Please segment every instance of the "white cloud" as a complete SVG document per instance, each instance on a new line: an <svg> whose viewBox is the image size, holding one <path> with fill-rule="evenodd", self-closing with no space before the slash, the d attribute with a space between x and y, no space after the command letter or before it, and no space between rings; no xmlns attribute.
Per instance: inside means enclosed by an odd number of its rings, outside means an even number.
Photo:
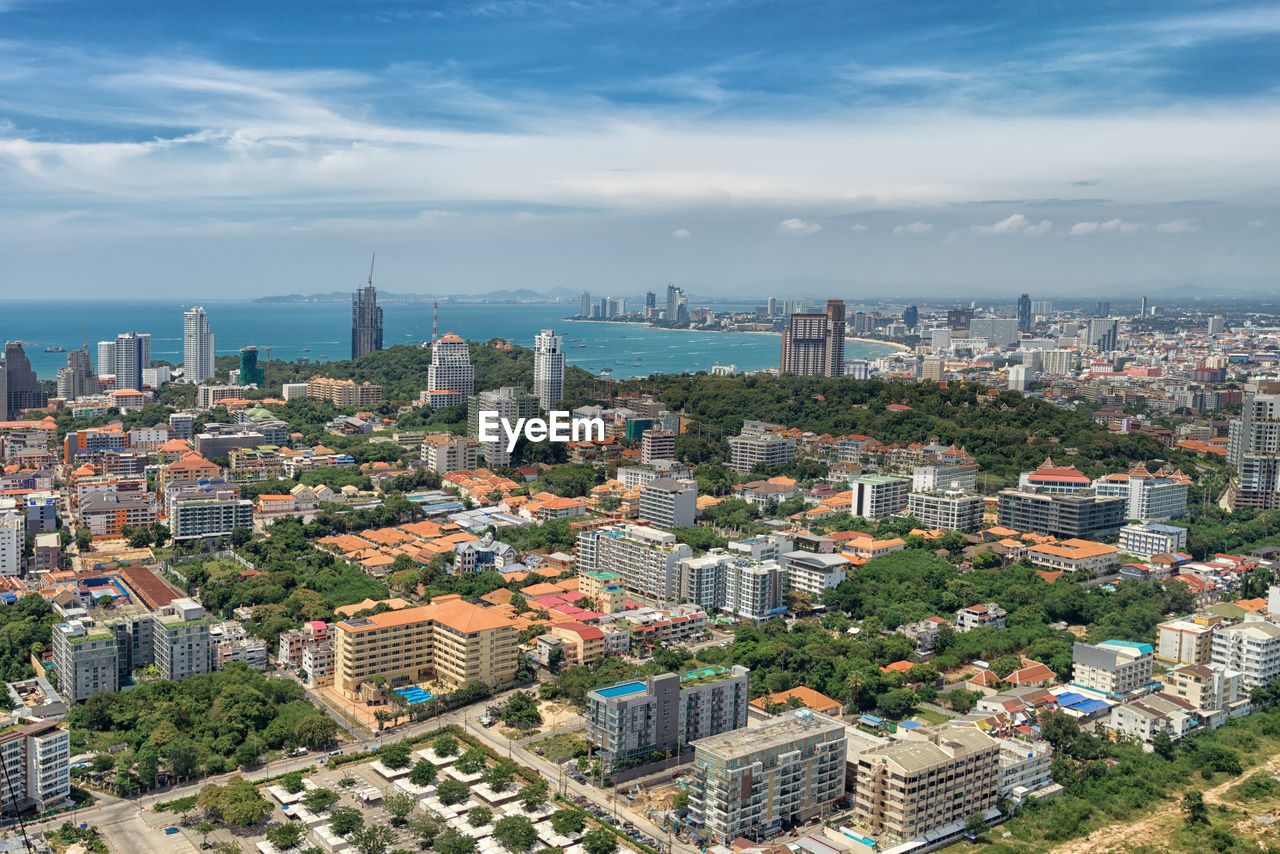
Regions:
<svg viewBox="0 0 1280 854"><path fill-rule="evenodd" d="M1264 220L1251 220L1247 225L1248 230L1257 230L1263 228L1266 224Z"/></svg>
<svg viewBox="0 0 1280 854"><path fill-rule="evenodd" d="M1154 230L1158 232L1170 234L1182 234L1195 232L1200 230L1200 226L1199 222L1193 219L1182 219L1173 221L1161 223L1154 226Z"/></svg>
<svg viewBox="0 0 1280 854"><path fill-rule="evenodd" d="M1023 214L1013 214L998 222L991 225L979 225L971 227L974 233L985 235L1011 235L1042 236L1048 234L1052 228L1052 222L1046 219L1036 224L1031 223Z"/></svg>
<svg viewBox="0 0 1280 854"><path fill-rule="evenodd" d="M672 237L679 239L688 239L692 237L692 232L684 228L679 228L672 232Z"/></svg>
<svg viewBox="0 0 1280 854"><path fill-rule="evenodd" d="M851 226L850 230L854 232L859 232L859 233L868 231L868 226L864 224L859 223Z"/></svg>
<svg viewBox="0 0 1280 854"><path fill-rule="evenodd" d="M792 236L803 236L810 235L822 230L822 226L820 224L809 222L799 218L790 218L781 222L778 227L779 233Z"/></svg>
<svg viewBox="0 0 1280 854"><path fill-rule="evenodd" d="M1029 225L1024 229L1023 234L1027 236L1043 236L1049 234L1052 229L1052 221L1045 219L1037 224Z"/></svg>
<svg viewBox="0 0 1280 854"><path fill-rule="evenodd" d="M1173 234L1191 233L1200 230L1199 221L1192 219L1181 219L1152 225L1146 222L1131 222L1119 218L1106 221L1086 221L1078 222L1067 232L1073 236L1083 236L1098 233L1132 234L1142 232L1155 232Z"/></svg>
<svg viewBox="0 0 1280 854"><path fill-rule="evenodd" d="M893 229L893 234L898 235L906 234L917 235L927 234L933 231L934 224L921 221L914 221L908 224L895 226Z"/></svg>

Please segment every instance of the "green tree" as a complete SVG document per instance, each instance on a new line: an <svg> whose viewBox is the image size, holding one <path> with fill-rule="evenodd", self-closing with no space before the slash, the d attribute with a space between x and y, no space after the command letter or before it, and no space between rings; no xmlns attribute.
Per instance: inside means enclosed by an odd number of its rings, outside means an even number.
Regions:
<svg viewBox="0 0 1280 854"><path fill-rule="evenodd" d="M452 829L447 829L435 837L433 846L436 854L472 854L476 849L475 840Z"/></svg>
<svg viewBox="0 0 1280 854"><path fill-rule="evenodd" d="M1209 824L1208 808L1203 799L1202 793L1198 791L1190 791L1184 794L1181 807L1186 825L1205 825Z"/></svg>
<svg viewBox="0 0 1280 854"><path fill-rule="evenodd" d="M1160 729L1152 739L1153 753L1168 761L1172 761L1175 757L1175 746L1172 738L1166 729Z"/></svg>
<svg viewBox="0 0 1280 854"><path fill-rule="evenodd" d="M493 838L507 850L516 854L530 851L537 842L537 833L531 821L526 817L519 815L513 815L502 818L494 825Z"/></svg>
<svg viewBox="0 0 1280 854"><path fill-rule="evenodd" d="M586 833L582 842L583 847L587 854L615 854L618 848L618 841L616 836L611 832L603 827L596 827Z"/></svg>
<svg viewBox="0 0 1280 854"><path fill-rule="evenodd" d="M546 781L542 777L522 787L519 792L519 801L525 810L529 812L534 812L547 802L549 793Z"/></svg>
<svg viewBox="0 0 1280 854"><path fill-rule="evenodd" d="M466 783L460 780L450 778L441 782L437 788L437 797L444 805L449 806L464 802L470 796L470 788Z"/></svg>
<svg viewBox="0 0 1280 854"><path fill-rule="evenodd" d="M287 822L268 829L265 835L267 840L277 849L281 851L291 849L298 845L302 839L302 829L300 825L292 822Z"/></svg>
<svg viewBox="0 0 1280 854"><path fill-rule="evenodd" d="M501 716L503 721L511 726L523 729L531 729L538 726L542 723L542 717L539 711L537 702L532 695L526 692L516 692L510 696Z"/></svg>
<svg viewBox="0 0 1280 854"><path fill-rule="evenodd" d="M321 750L333 743L337 736L339 729L337 723L327 716L322 714L305 716L295 727L295 736L299 744L312 750Z"/></svg>
<svg viewBox="0 0 1280 854"><path fill-rule="evenodd" d="M436 779L438 772L434 764L426 760L419 760L414 766L409 775L409 781L415 785L425 787L429 785Z"/></svg>
<svg viewBox="0 0 1280 854"><path fill-rule="evenodd" d="M364 826L363 814L357 808L341 806L331 809L329 825L332 832L345 838L349 838Z"/></svg>
<svg viewBox="0 0 1280 854"><path fill-rule="evenodd" d="M484 806L478 806L470 810L467 815L467 823L473 827L482 827L490 823L493 818L493 810Z"/></svg>
<svg viewBox="0 0 1280 854"><path fill-rule="evenodd" d="M914 706L916 699L914 692L906 688L891 690L881 694L877 701L877 707L889 718L898 720L909 714Z"/></svg>
<svg viewBox="0 0 1280 854"><path fill-rule="evenodd" d="M965 819L965 833L979 838L987 829L988 825L982 815L978 813L972 813Z"/></svg>
<svg viewBox="0 0 1280 854"><path fill-rule="evenodd" d="M443 758L456 755L459 749L459 742L455 737L447 733L443 733L435 738L432 743L432 749L435 755Z"/></svg>
<svg viewBox="0 0 1280 854"><path fill-rule="evenodd" d="M440 831L439 821L431 814L423 813L410 820L409 831L422 848L431 847Z"/></svg>
<svg viewBox="0 0 1280 854"><path fill-rule="evenodd" d="M384 766L393 770L407 767L412 763L410 747L406 742L398 742L382 746L378 753L378 758Z"/></svg>
<svg viewBox="0 0 1280 854"><path fill-rule="evenodd" d="M550 671L554 673L558 671L563 663L565 658L565 654L563 648L559 646L554 646L549 651L547 657L547 666Z"/></svg>
<svg viewBox="0 0 1280 854"><path fill-rule="evenodd" d="M516 768L514 764L507 762L502 762L487 769L482 776L482 780L495 792L501 792L508 788L514 780Z"/></svg>
<svg viewBox="0 0 1280 854"><path fill-rule="evenodd" d="M279 784L287 793L298 793L304 789L302 771L293 771L285 774L280 778Z"/></svg>
<svg viewBox="0 0 1280 854"><path fill-rule="evenodd" d="M340 795L326 788L316 788L307 792L302 798L303 805L312 812L321 812L327 809L340 800Z"/></svg>
<svg viewBox="0 0 1280 854"><path fill-rule="evenodd" d="M396 842L396 835L390 828L380 825L371 825L355 832L351 837L351 841L358 854L387 854L391 846Z"/></svg>
<svg viewBox="0 0 1280 854"><path fill-rule="evenodd" d="M478 748L472 748L461 755L455 763L455 767L463 774L472 774L481 771L487 767L487 754L482 750Z"/></svg>
<svg viewBox="0 0 1280 854"><path fill-rule="evenodd" d="M412 812L416 805L416 800L408 794L398 792L386 796L383 802L383 807L391 817L393 826L401 826L405 824L406 817Z"/></svg>
<svg viewBox="0 0 1280 854"><path fill-rule="evenodd" d="M570 836L580 832L585 825L585 819L578 810L570 809L559 809L550 816L551 825L556 834L563 836Z"/></svg>

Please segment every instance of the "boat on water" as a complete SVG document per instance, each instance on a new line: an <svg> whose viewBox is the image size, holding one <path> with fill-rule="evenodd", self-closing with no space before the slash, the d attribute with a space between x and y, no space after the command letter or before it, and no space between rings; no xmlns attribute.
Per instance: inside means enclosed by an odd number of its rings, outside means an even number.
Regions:
<svg viewBox="0 0 1280 854"><path fill-rule="evenodd" d="M61 346L52 346L45 348L44 352L49 353L61 353L66 352L65 348Z"/></svg>
<svg viewBox="0 0 1280 854"><path fill-rule="evenodd" d="M310 352L310 348L303 348L299 351L303 353L308 353Z"/></svg>
<svg viewBox="0 0 1280 854"><path fill-rule="evenodd" d="M606 367L601 369L601 373L604 374L611 374L612 372L612 368Z"/></svg>
<svg viewBox="0 0 1280 854"><path fill-rule="evenodd" d="M575 349L578 348L584 348L588 346L585 344L577 344L573 346Z"/></svg>

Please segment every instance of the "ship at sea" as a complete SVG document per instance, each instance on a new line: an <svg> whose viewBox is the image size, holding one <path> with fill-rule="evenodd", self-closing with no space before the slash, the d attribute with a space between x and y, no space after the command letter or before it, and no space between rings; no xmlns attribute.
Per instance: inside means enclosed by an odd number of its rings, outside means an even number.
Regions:
<svg viewBox="0 0 1280 854"><path fill-rule="evenodd" d="M61 346L51 346L45 348L44 352L49 353L62 353L66 352L65 348Z"/></svg>

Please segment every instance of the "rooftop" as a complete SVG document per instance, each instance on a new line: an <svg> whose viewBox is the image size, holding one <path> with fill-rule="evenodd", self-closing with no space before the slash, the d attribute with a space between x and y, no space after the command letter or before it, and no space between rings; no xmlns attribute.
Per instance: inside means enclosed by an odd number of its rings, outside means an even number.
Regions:
<svg viewBox="0 0 1280 854"><path fill-rule="evenodd" d="M710 753L725 759L731 759L784 746L801 739L819 736L825 741L844 738L845 724L826 715L803 708L789 714L784 714L750 730L750 738L744 738L741 731L731 731L692 742L698 753Z"/></svg>

